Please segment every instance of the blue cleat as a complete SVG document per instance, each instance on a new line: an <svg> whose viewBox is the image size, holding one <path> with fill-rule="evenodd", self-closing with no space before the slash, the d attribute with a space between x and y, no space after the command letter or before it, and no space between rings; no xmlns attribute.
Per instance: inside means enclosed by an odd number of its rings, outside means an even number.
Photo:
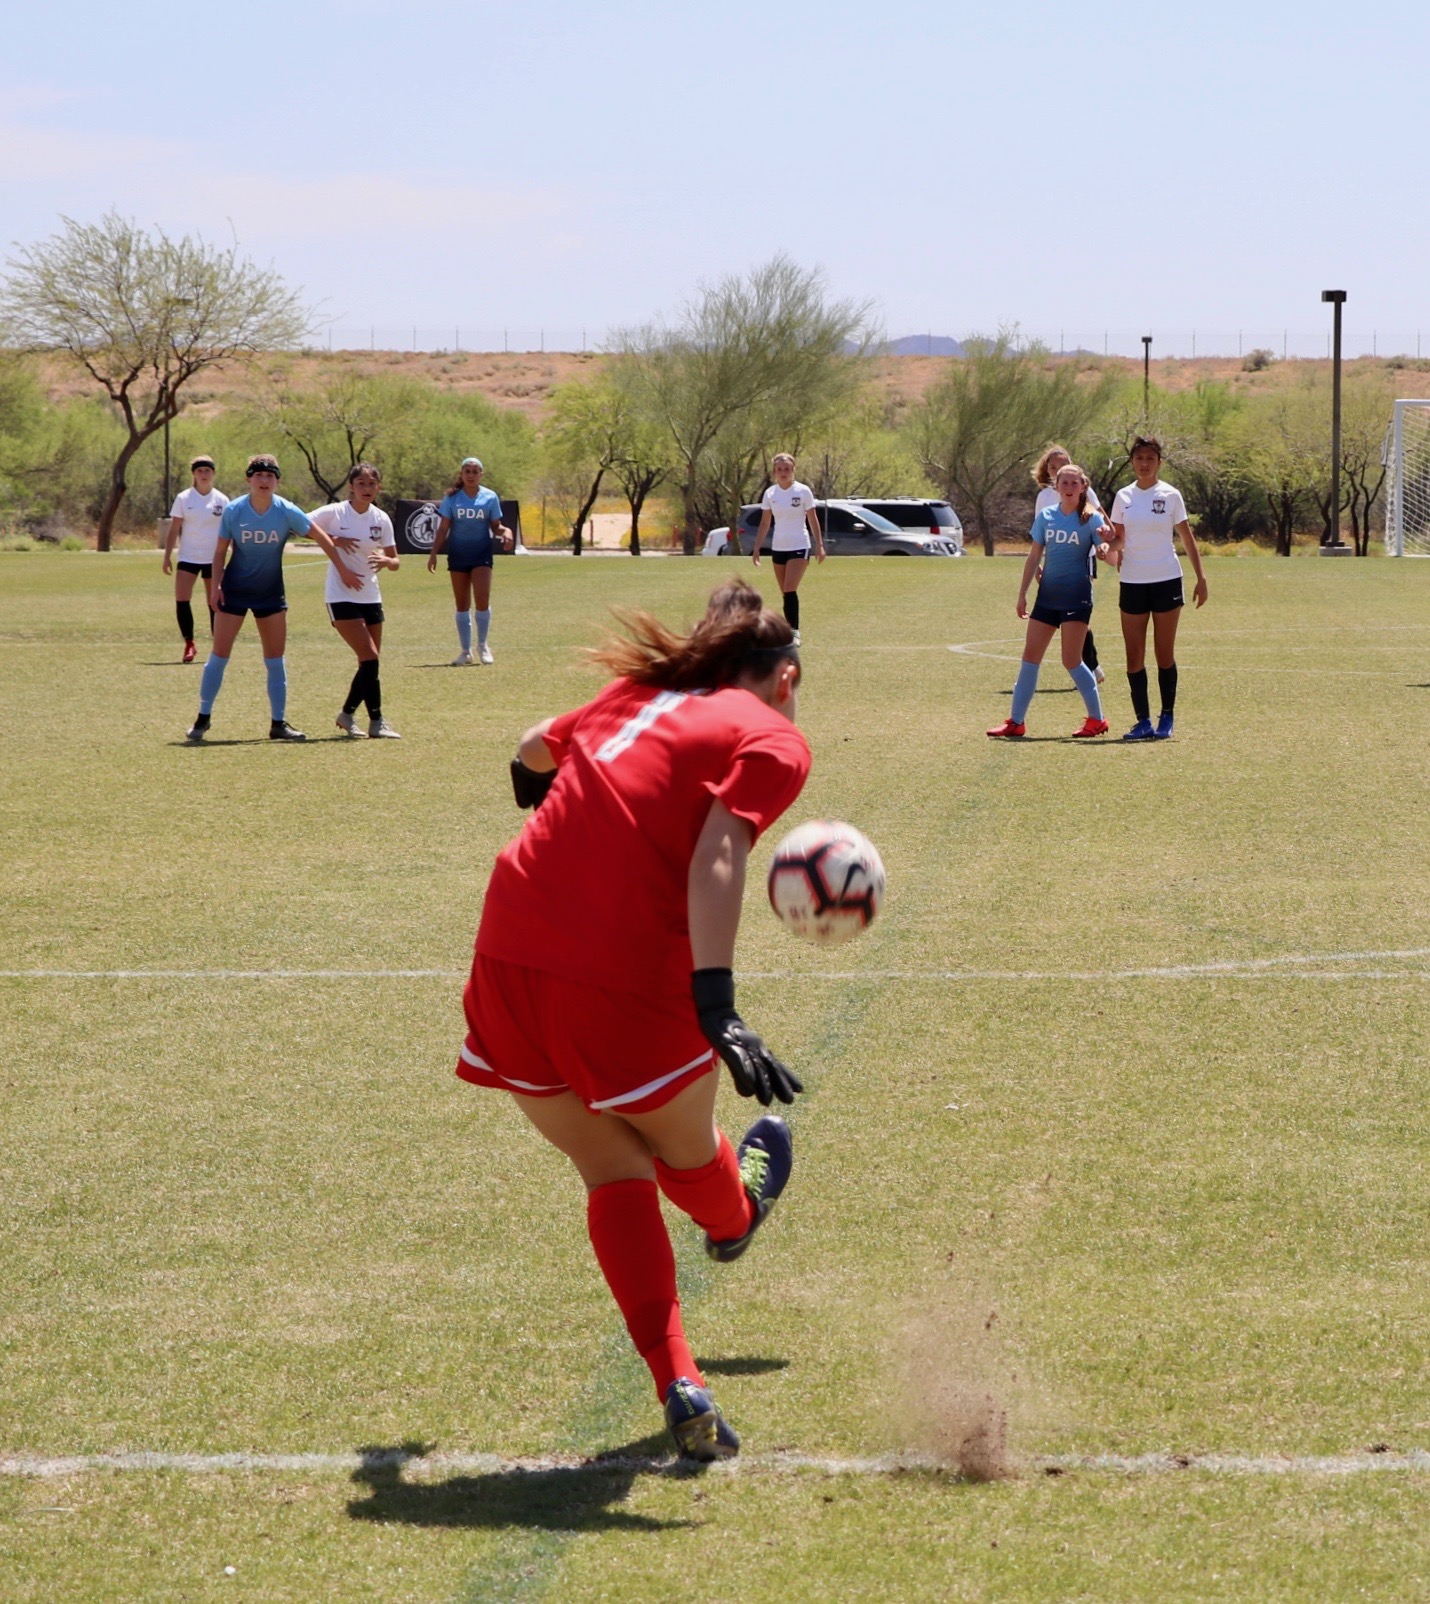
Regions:
<svg viewBox="0 0 1430 1604"><path fill-rule="evenodd" d="M792 1168L792 1138L787 1123L776 1115L763 1115L748 1129L738 1149L741 1179L754 1207L754 1218L747 1232L735 1239L716 1241L706 1235L705 1248L708 1255L719 1262L729 1262L741 1256L787 1184Z"/></svg>
<svg viewBox="0 0 1430 1604"><path fill-rule="evenodd" d="M1156 735L1150 718L1137 720L1132 729L1123 735L1122 740L1126 742L1145 741L1156 739Z"/></svg>
<svg viewBox="0 0 1430 1604"><path fill-rule="evenodd" d="M739 1452L740 1438L723 1416L707 1388L689 1378L681 1377L672 1382L665 1399L665 1417L681 1459L705 1462L734 1457Z"/></svg>
<svg viewBox="0 0 1430 1604"><path fill-rule="evenodd" d="M1154 736L1158 740L1164 740L1172 738L1174 731L1174 717L1171 712L1163 711L1159 716Z"/></svg>

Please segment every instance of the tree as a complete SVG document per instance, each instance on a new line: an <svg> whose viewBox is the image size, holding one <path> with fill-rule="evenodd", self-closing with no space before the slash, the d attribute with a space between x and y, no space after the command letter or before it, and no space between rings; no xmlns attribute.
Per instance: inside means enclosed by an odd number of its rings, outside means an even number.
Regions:
<svg viewBox="0 0 1430 1604"><path fill-rule="evenodd" d="M1293 537L1314 501L1308 481L1308 464L1301 444L1298 411L1303 410L1301 399L1293 393L1281 392L1264 398L1237 419L1230 438L1230 449L1242 475L1258 487L1267 504L1277 555L1291 556Z"/></svg>
<svg viewBox="0 0 1430 1604"><path fill-rule="evenodd" d="M1072 364L1049 365L1047 348L1036 343L1025 346L1015 343L1013 331L1004 330L995 338L974 337L964 342L966 357L952 360L944 379L910 410L910 436L923 469L947 498L960 497L970 510L988 556L995 552L990 512L993 500L1009 489L1034 456L1051 440L1073 441L1085 433L1107 406L1118 380L1106 372L1090 384L1081 383Z"/></svg>
<svg viewBox="0 0 1430 1604"><path fill-rule="evenodd" d="M1345 505L1350 515L1355 556L1368 555L1373 510L1383 488L1388 466L1384 450L1385 437L1391 409L1378 387L1362 384L1347 386L1343 397L1341 442L1342 450L1342 476L1345 486Z"/></svg>
<svg viewBox="0 0 1430 1604"><path fill-rule="evenodd" d="M383 376L365 376L340 367L323 375L316 384L296 389L283 374L262 388L252 407L255 422L290 441L298 450L315 485L328 501L340 499L350 469L361 461L372 461L398 448L425 409L428 396L423 386Z"/></svg>
<svg viewBox="0 0 1430 1604"><path fill-rule="evenodd" d="M601 485L622 446L626 420L626 399L615 387L602 379L592 383L572 382L558 387L552 394L551 421L546 437L551 471L548 479L559 506L569 515L573 553L581 555L585 523L599 495Z"/></svg>
<svg viewBox="0 0 1430 1604"><path fill-rule="evenodd" d="M9 344L27 349L63 351L101 387L125 424L125 437L111 468L108 492L98 518L98 547L108 551L115 519L126 492L126 469L137 450L181 410L181 389L199 372L240 356L297 342L309 321L296 296L275 273L257 269L233 249L217 249L190 235L174 240L158 228L148 233L113 211L91 226L63 218L63 230L8 260L9 276L0 292L0 330Z"/></svg>
<svg viewBox="0 0 1430 1604"><path fill-rule="evenodd" d="M820 272L801 268L782 254L743 278L730 276L703 290L672 327L656 324L626 332L621 338L632 388L641 412L657 424L669 440L681 482L683 542L687 556L695 551L701 476L722 433L739 424L742 442L727 442L725 456L736 458L748 450L752 424L766 431L815 414L858 383L859 375L851 347L860 338L868 317L868 307L845 301L827 303Z"/></svg>

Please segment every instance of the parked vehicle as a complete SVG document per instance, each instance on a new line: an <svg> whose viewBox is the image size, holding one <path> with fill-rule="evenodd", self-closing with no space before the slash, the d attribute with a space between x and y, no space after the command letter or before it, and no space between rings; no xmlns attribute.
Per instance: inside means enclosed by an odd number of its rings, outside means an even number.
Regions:
<svg viewBox="0 0 1430 1604"><path fill-rule="evenodd" d="M931 536L952 541L962 556L964 549L964 534L961 522L951 504L944 499L894 498L858 498L859 504L905 529L925 529Z"/></svg>
<svg viewBox="0 0 1430 1604"><path fill-rule="evenodd" d="M815 503L828 555L888 555L961 556L961 528L957 530L959 541L952 539L946 526L939 525L937 534L931 521L906 529L862 502L840 499ZM726 527L709 531L703 554L752 555L763 508L758 504L743 506L735 532ZM921 508L933 504L909 503Z"/></svg>

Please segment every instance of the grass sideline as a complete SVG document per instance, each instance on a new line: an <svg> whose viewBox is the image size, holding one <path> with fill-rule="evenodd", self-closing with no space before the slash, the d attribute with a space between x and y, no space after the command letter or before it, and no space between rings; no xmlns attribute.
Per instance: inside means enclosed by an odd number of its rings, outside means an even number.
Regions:
<svg viewBox="0 0 1430 1604"><path fill-rule="evenodd" d="M874 836L891 871L887 914L860 945L827 954L795 946L765 913L756 876L739 956L747 1014L804 1072L794 1186L755 1253L725 1270L698 1258L694 1229L676 1223L690 1333L753 1457L746 1467L686 1478L608 1463L525 1474L93 1473L55 1480L0 1476L0 1566L6 1598L670 1599L698 1574L712 1597L1328 1599L1424 1592L1424 1474L1221 1478L1039 1469L1044 1456L1142 1453L1335 1454L1430 1447L1425 1106L1430 873L1417 849L1430 717L1430 566L1209 559L1212 604L1184 620L1178 739L1153 749L1066 740L1082 710L1052 664L1020 747L990 744L1021 644L1012 564L832 561L806 582L804 722L817 766L793 817L846 816ZM656 1408L589 1256L575 1181L501 1100L454 1081L460 986L443 980L0 980L0 1169L10 1228L0 1240L0 1454L299 1452L388 1447L515 1455L661 1452ZM449 590L414 561L386 583L385 705L402 743L344 743L330 724L352 663L321 615L319 564L291 563L290 717L313 737L305 748L270 747L256 641L243 636L206 750L183 747L199 674L178 665L169 586L150 564L35 553L0 557L0 666L6 677L2 948L6 970L465 969L489 859L518 823L503 770L516 734L599 683L575 658L617 601L688 619L728 563L517 561L498 568L491 670L453 671ZM877 1477L777 1468L772 1451L853 1458L956 1441L987 1411L1006 1418L1016 1477L979 1486L929 1471ZM1178 980L941 979L1137 969L1305 956L1308 962ZM1114 588L1102 582L1097 615L1114 730L1130 722L1116 654ZM725 1093L726 1128L740 1130L750 1110Z"/></svg>

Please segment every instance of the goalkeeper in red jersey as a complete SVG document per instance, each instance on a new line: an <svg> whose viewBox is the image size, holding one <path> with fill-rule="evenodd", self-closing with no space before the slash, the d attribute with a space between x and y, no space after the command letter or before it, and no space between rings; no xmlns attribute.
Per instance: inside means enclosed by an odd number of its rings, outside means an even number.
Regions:
<svg viewBox="0 0 1430 1604"><path fill-rule="evenodd" d="M683 1332L673 1254L658 1200L661 1193L704 1230L707 1253L723 1262L740 1256L786 1184L793 1156L788 1126L773 1114L757 1119L736 1151L714 1122L718 1064L724 1060L741 1095L789 1104L802 1085L736 1012L732 969L747 857L754 840L799 796L810 766L809 747L794 723L801 668L790 624L763 607L758 592L737 578L716 589L703 619L684 637L640 612L628 616L629 638L612 640L593 655L618 676L591 703L529 729L511 769L518 802L535 810L521 832L499 855L488 888L464 1005L469 1028L456 1073L474 1084L506 1090L540 1133L571 1159L587 1188L589 1234L601 1269L652 1377L681 1457L708 1460L736 1454L740 1441L710 1396Z"/></svg>

